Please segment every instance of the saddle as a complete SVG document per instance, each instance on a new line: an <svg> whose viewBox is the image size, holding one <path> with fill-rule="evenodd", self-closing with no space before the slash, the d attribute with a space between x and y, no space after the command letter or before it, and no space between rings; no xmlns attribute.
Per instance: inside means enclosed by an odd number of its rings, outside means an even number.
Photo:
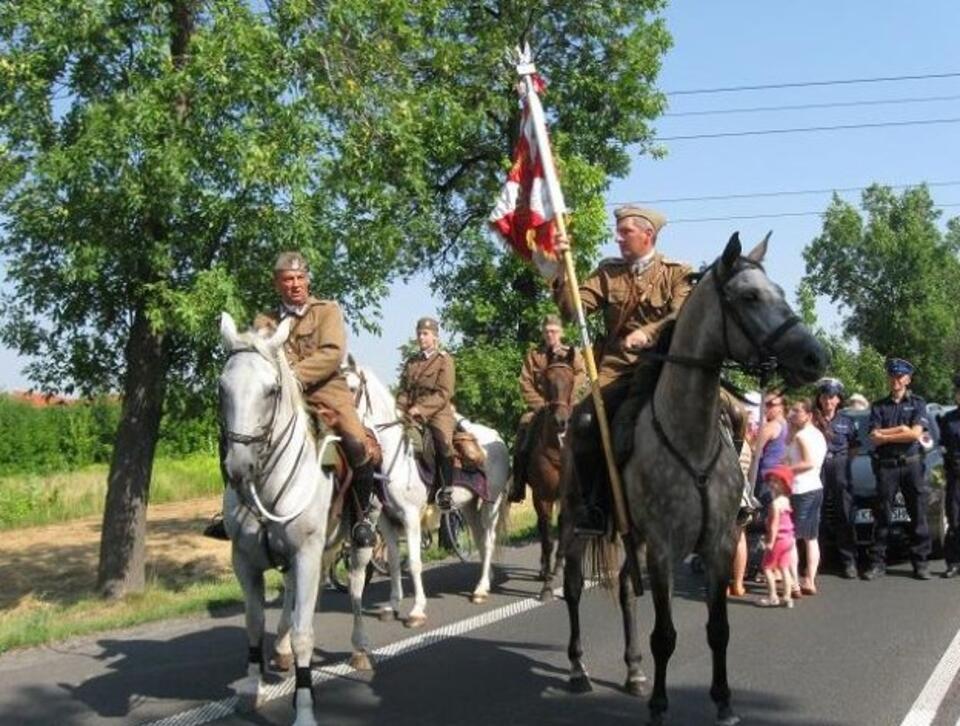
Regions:
<svg viewBox="0 0 960 726"><path fill-rule="evenodd" d="M493 501L489 489L486 474L483 468L486 460L486 453L473 434L465 431L456 431L454 435L453 479L451 486L465 487L483 500L489 502ZM436 464L435 445L432 436L425 432L418 426L412 425L405 428L414 451L419 475L429 493L436 488Z"/></svg>

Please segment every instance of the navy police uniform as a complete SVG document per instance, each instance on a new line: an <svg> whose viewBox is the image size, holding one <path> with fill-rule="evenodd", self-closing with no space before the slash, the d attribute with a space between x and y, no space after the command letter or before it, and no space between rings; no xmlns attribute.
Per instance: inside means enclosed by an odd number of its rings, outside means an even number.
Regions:
<svg viewBox="0 0 960 726"><path fill-rule="evenodd" d="M870 556L874 568L882 569L885 565L886 549L895 496L898 488L903 495L909 517L910 554L915 570L925 570L926 562L931 550L931 539L927 518L929 489L924 473L924 460L922 448L918 441L907 443L891 443L877 446L873 455L873 467L877 485L877 496L874 508L875 530ZM889 396L872 403L868 431L903 425L929 427L926 418L926 405L923 399L908 391L899 402ZM899 358L888 361L887 370L890 375L907 375L913 373L913 366Z"/></svg>
<svg viewBox="0 0 960 726"><path fill-rule="evenodd" d="M834 505L838 516L837 537L836 544L843 568L855 568L857 556L854 532L854 498L851 475L851 450L858 445L856 424L850 416L838 411L828 423L826 429L827 451L821 472L821 477L826 495Z"/></svg>
<svg viewBox="0 0 960 726"><path fill-rule="evenodd" d="M944 551L947 568L944 577L952 577L960 573L960 407L940 417L939 421L940 425L941 442L944 452L944 467L946 478L946 487L945 500L948 529L944 545ZM960 372L954 378L955 391L960 392Z"/></svg>

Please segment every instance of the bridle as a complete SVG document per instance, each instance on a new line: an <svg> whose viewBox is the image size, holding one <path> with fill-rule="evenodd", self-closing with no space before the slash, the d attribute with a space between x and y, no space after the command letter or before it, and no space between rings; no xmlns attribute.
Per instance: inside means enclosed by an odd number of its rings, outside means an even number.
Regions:
<svg viewBox="0 0 960 726"><path fill-rule="evenodd" d="M248 483L248 494L261 518L276 522L286 522L299 515L303 508L290 515L279 516L272 513L293 480L298 471L306 449L306 436L301 442L296 458L269 509L260 500L256 490L257 483L261 483L271 475L293 440L294 426L297 416L297 410L292 410L290 416L278 434L274 436L275 425L280 405L282 390L281 380L278 372L275 379L275 385L270 395L273 399L270 416L257 433L249 434L237 432L226 428L225 422L220 420L226 442L239 445L256 447L256 451L254 475ZM276 369L276 362L255 346L235 348L229 352L228 359L241 354L254 354L264 359ZM236 486L232 479L229 484Z"/></svg>

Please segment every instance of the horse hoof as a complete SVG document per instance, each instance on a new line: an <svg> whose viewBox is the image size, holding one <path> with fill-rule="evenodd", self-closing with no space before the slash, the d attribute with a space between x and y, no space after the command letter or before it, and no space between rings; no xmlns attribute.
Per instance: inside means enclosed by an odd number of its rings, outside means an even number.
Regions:
<svg viewBox="0 0 960 726"><path fill-rule="evenodd" d="M427 621L427 617L424 615L411 615L404 622L405 627L411 629L415 629L423 627Z"/></svg>
<svg viewBox="0 0 960 726"><path fill-rule="evenodd" d="M585 693L592 692L592 684L588 676L583 675L570 678L569 684L570 690L574 693Z"/></svg>
<svg viewBox="0 0 960 726"><path fill-rule="evenodd" d="M275 653L269 661L268 666L272 671L281 673L289 671L294 667L294 657L292 653L287 654Z"/></svg>
<svg viewBox="0 0 960 726"><path fill-rule="evenodd" d="M538 597L540 602L550 602L554 600L555 596L552 587L544 587L541 591Z"/></svg>
<svg viewBox="0 0 960 726"><path fill-rule="evenodd" d="M488 599L488 595L481 593L473 593L470 597L471 603L476 604L480 604L485 603Z"/></svg>
<svg viewBox="0 0 960 726"><path fill-rule="evenodd" d="M628 678L625 683L625 689L628 694L635 697L640 697L644 696L648 685L648 680L643 674Z"/></svg>
<svg viewBox="0 0 960 726"><path fill-rule="evenodd" d="M735 726L740 723L741 720L739 716L734 713L730 707L724 707L718 710L717 726Z"/></svg>
<svg viewBox="0 0 960 726"><path fill-rule="evenodd" d="M245 681L239 684L236 691L237 695L237 711L241 713L252 713L258 709L264 703L264 692L261 684L258 678L257 682L251 681Z"/></svg>
<svg viewBox="0 0 960 726"><path fill-rule="evenodd" d="M377 618L382 622L388 622L396 619L397 615L396 611L391 608L382 608L378 613Z"/></svg>
<svg viewBox="0 0 960 726"><path fill-rule="evenodd" d="M350 667L357 671L373 671L374 667L372 661L367 653L361 652L356 652L351 655L349 662Z"/></svg>

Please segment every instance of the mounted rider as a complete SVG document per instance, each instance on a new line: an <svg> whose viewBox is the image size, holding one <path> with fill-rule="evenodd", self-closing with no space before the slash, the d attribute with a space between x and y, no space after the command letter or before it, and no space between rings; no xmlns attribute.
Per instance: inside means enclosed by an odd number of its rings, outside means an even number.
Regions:
<svg viewBox="0 0 960 726"><path fill-rule="evenodd" d="M629 205L615 209L616 239L623 257L604 260L579 288L585 314L603 312L606 336L597 345L598 380L608 419L612 418L629 391L634 371L642 360L634 350L652 348L667 322L674 320L692 288L692 268L687 264L671 260L656 250L657 235L666 222L666 217L656 210ZM575 407L571 419L574 423L572 445L582 504L574 513L576 530L580 535L600 535L606 530L606 493L593 485L598 471L606 471L593 401L589 396ZM553 298L567 320L575 319L576 313L569 299L563 267L553 285Z"/></svg>
<svg viewBox="0 0 960 726"><path fill-rule="evenodd" d="M254 321L254 329L273 331L287 316L295 319L284 347L287 358L303 392L304 403L314 419L320 421L340 437L340 445L353 471L352 488L357 506L356 521L351 531L352 542L359 547L372 546L375 540L374 527L370 519L371 501L374 488L374 467L365 443L365 430L360 421L351 392L339 367L346 353L346 331L342 313L336 301L313 298L309 291L310 278L306 259L298 252L282 252L274 264L274 285L280 297L278 308L259 314Z"/></svg>
<svg viewBox="0 0 960 726"><path fill-rule="evenodd" d="M517 431L513 467L513 484L508 500L517 503L524 501L526 485L525 475L530 445L528 438L530 424L540 409L548 404L546 388L546 372L552 358L561 358L570 355L571 347L563 343L563 332L562 321L558 315L548 314L543 319L541 327L542 343L529 351L524 360L519 381L522 396L526 405L526 409L519 419ZM581 353L573 347L573 367L575 376L574 391L580 391L586 379L586 373Z"/></svg>
<svg viewBox="0 0 960 726"><path fill-rule="evenodd" d="M416 324L417 342L420 350L406 361L400 382L396 402L401 415L416 424L426 426L433 440L436 469L439 479L435 484L437 499L441 504L448 499L453 481L453 437L456 423L451 403L455 389L455 365L453 357L445 351L439 349L439 323L435 318L423 317Z"/></svg>

